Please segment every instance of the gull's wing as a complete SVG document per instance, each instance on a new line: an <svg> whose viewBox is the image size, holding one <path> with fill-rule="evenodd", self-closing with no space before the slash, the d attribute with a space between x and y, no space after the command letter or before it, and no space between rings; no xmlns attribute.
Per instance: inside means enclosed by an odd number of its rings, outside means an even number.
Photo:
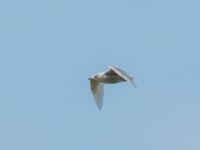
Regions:
<svg viewBox="0 0 200 150"><path fill-rule="evenodd" d="M131 77L124 71L123 70L113 66L109 66L108 68L112 71L109 73L113 73L111 72L113 71L121 77L132 84L137 88L136 84L134 82L132 77Z"/></svg>
<svg viewBox="0 0 200 150"><path fill-rule="evenodd" d="M103 83L99 83L99 82L94 80L90 80L90 82L91 90L95 100L95 102L99 110L102 108L103 102L103 86L104 84Z"/></svg>

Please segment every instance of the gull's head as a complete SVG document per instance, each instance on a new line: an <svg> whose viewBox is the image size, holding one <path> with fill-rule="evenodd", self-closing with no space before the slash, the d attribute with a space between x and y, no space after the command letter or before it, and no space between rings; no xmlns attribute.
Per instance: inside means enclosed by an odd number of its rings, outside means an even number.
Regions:
<svg viewBox="0 0 200 150"><path fill-rule="evenodd" d="M88 79L91 80L95 80L100 81L102 78L104 73L98 73L93 75Z"/></svg>

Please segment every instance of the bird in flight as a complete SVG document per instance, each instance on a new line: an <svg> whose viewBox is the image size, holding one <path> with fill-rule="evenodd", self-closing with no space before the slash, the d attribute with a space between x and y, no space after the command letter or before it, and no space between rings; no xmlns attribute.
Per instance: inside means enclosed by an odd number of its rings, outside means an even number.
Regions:
<svg viewBox="0 0 200 150"><path fill-rule="evenodd" d="M109 70L104 72L101 72L93 75L89 78L90 82L90 87L95 100L95 102L99 110L102 108L103 102L103 94L104 92L103 87L105 83L110 84L112 84L122 82L126 82L126 81L130 83L137 88L137 87L133 80L133 77L129 76L126 72L119 68L112 66L108 66Z"/></svg>

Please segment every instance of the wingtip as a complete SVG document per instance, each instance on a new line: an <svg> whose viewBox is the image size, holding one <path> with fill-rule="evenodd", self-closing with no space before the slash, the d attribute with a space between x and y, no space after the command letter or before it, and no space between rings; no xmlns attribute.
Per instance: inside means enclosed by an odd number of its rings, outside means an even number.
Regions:
<svg viewBox="0 0 200 150"><path fill-rule="evenodd" d="M95 97L95 102L97 107L99 111L102 109L103 105L103 95L100 96L102 97Z"/></svg>
<svg viewBox="0 0 200 150"><path fill-rule="evenodd" d="M102 109L102 104L100 104L96 103L98 110L101 111Z"/></svg>
<svg viewBox="0 0 200 150"><path fill-rule="evenodd" d="M101 111L102 109L102 107L98 107L98 110Z"/></svg>
<svg viewBox="0 0 200 150"><path fill-rule="evenodd" d="M136 82L132 81L132 84L135 88L139 88L138 87L135 83Z"/></svg>
<svg viewBox="0 0 200 150"><path fill-rule="evenodd" d="M131 81L131 84L136 88L138 88L134 81L134 78L132 77L130 77Z"/></svg>

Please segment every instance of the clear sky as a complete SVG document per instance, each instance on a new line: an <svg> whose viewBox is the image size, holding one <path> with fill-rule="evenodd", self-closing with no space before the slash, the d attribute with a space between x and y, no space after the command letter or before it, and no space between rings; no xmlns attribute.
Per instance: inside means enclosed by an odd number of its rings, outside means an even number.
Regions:
<svg viewBox="0 0 200 150"><path fill-rule="evenodd" d="M139 1L127 0L103 0L99 1L85 0L68 1L64 0L9 0L0 2L0 150L123 150L200 150L200 144L200 34L200 0L143 0ZM88 77L95 73L107 70L108 65L119 67L135 77L135 81L139 88L137 89L126 83L105 86L104 102L103 109L99 111L94 102L89 86Z"/></svg>

